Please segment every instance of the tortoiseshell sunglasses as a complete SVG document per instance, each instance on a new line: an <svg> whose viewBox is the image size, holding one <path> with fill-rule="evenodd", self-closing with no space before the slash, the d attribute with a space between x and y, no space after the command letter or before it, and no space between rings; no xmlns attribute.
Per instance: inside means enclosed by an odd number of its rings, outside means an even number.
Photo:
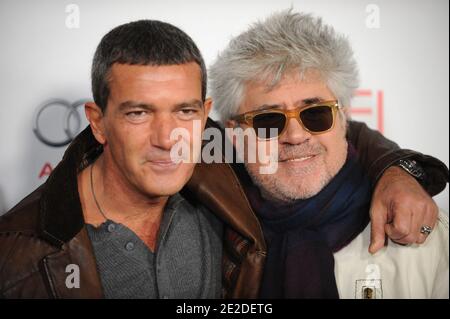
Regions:
<svg viewBox="0 0 450 319"><path fill-rule="evenodd" d="M255 131L258 137L262 139L271 139L282 135L286 129L288 124L288 119L295 118L304 129L314 135L324 133L330 131L334 126L337 110L341 108L336 99L331 101L325 101L312 104L305 107L297 108L293 110L272 109L257 111L251 111L232 117L232 119L240 123L244 123L252 127ZM271 128L277 128L278 135L272 135Z"/></svg>

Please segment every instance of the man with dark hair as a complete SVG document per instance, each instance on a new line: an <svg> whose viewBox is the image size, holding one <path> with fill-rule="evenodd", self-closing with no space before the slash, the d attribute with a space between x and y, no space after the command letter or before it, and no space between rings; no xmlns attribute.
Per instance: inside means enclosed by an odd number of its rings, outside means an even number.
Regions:
<svg viewBox="0 0 450 319"><path fill-rule="evenodd" d="M170 140L170 131L181 126L192 134L190 146L194 154L198 153L194 140L201 146L201 135L193 133L193 121L200 121L204 128L212 102L206 99L206 71L200 52L189 36L179 29L169 24L157 21L138 21L119 26L104 36L95 53L92 70L92 89L95 102L86 104L86 114L91 126L79 135L68 149L63 160L54 171L46 183L2 218L0 230L20 231L20 235L0 238L1 254L0 296L6 297L205 298L217 298L221 296L222 224L203 206L188 202L179 192L192 175L195 163L171 162L170 151L175 141ZM69 266L80 276L71 282L65 267ZM38 242L29 238L35 234L39 238ZM34 226L23 226L22 219Z"/></svg>
<svg viewBox="0 0 450 319"><path fill-rule="evenodd" d="M175 128L187 129L191 137L188 145L193 158L199 154L200 134L193 129L194 121L200 122L205 127L212 102L206 98L206 73L203 60L195 44L184 32L169 24L157 21L137 21L114 28L101 41L95 54L92 70L92 89L95 102L86 104L86 115L91 125L80 133L68 148L62 160L45 183L0 219L0 298L215 298L223 296L242 297L254 296L258 293L253 280L260 280L266 251L259 224L254 221L254 213L233 170L237 167L226 163L200 164L195 166L194 161L175 163L169 154L176 141L169 137ZM446 180L446 172L439 161L399 149L395 144L357 124L351 124L352 138L365 164L377 162L370 170L383 185L413 185L412 190L403 192L409 201L430 207L430 213L420 217L434 223L436 219L433 202L410 175L383 173L396 159L416 156L421 159L429 178ZM226 278L235 273L233 268L221 268L223 227L226 232L224 249L239 259L239 274L232 283L222 287L221 274ZM390 213L398 224L408 223L414 211L404 208ZM373 202L389 205L396 197L383 191ZM387 212L383 209L373 213L380 220L386 219Z"/></svg>

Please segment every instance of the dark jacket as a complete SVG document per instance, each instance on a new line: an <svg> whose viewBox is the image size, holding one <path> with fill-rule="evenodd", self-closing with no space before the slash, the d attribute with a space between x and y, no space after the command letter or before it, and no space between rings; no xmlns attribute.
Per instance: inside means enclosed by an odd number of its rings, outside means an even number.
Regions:
<svg viewBox="0 0 450 319"><path fill-rule="evenodd" d="M77 186L77 174L91 163L101 152L101 148L94 138L88 126L69 146L62 160L54 170L45 183L29 195L7 213L0 217L0 298L101 298L103 293L92 247L85 226ZM242 165L218 164L205 164L201 163L196 166L193 176L181 192L189 200L199 202L207 207L224 221L225 227L223 266L223 278L224 296L230 298L257 298L266 254L266 247L260 224L245 195L239 178L246 178L246 172ZM362 162L374 184L385 169L401 158L414 158L427 170L427 179L424 184L431 196L443 190L448 180L448 168L437 159L412 151L398 149L397 145L385 139L379 133L369 130L363 123L351 123L349 138L358 150ZM79 265L80 288L67 288L66 281L71 271L67 266L72 264ZM216 125L211 121L209 125Z"/></svg>

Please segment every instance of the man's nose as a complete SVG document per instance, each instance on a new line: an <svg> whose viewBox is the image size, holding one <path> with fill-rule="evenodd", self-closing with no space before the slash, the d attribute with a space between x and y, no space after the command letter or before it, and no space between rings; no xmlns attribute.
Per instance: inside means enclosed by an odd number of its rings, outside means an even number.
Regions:
<svg viewBox="0 0 450 319"><path fill-rule="evenodd" d="M170 139L171 133L176 127L176 124L173 118L168 114L159 114L161 115L156 115L151 123L151 142L153 146L166 150L170 150L173 145L178 141Z"/></svg>
<svg viewBox="0 0 450 319"><path fill-rule="evenodd" d="M287 126L284 132L279 138L279 142L282 143L293 144L291 145L301 144L307 141L311 138L311 134L303 128L304 127L300 124L298 119L294 118L289 118L288 121Z"/></svg>

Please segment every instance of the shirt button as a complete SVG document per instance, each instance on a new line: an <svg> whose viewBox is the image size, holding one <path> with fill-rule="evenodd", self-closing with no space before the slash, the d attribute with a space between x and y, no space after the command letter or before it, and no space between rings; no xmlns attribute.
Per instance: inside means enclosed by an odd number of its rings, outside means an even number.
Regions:
<svg viewBox="0 0 450 319"><path fill-rule="evenodd" d="M108 232L112 233L115 229L115 225L113 224L109 224L107 228Z"/></svg>
<svg viewBox="0 0 450 319"><path fill-rule="evenodd" d="M129 242L125 245L125 249L128 251L130 251L134 249L134 244L133 242Z"/></svg>

